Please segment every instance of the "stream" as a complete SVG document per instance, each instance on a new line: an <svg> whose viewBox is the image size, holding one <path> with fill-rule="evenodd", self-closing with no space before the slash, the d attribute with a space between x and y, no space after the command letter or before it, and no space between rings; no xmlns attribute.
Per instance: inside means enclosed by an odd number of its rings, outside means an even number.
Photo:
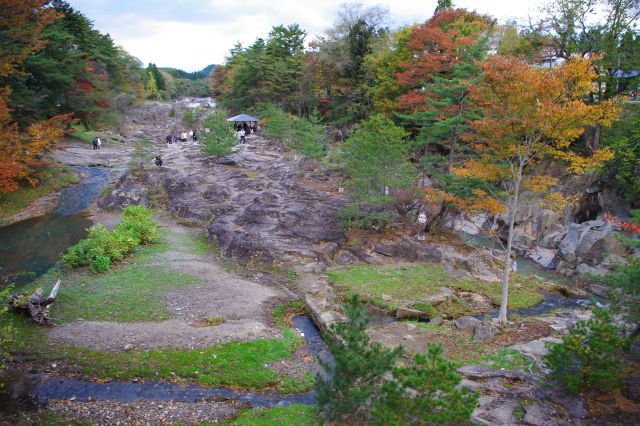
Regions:
<svg viewBox="0 0 640 426"><path fill-rule="evenodd" d="M266 407L281 406L297 403L310 405L315 403L315 390L300 394L283 395L274 391L254 392L222 388L209 388L197 385L184 385L155 381L113 381L105 383L99 383L87 380L50 376L42 374L14 375L8 388L17 396L25 397L39 405L45 405L51 400L107 400L125 402L140 400L156 400L193 401L211 398L227 398L240 403L248 402L253 407ZM332 357L317 328L307 315L293 317L294 325L304 336L306 350L310 355L318 357L331 365ZM318 374L325 374L321 366L315 363L310 366L311 371Z"/></svg>
<svg viewBox="0 0 640 426"><path fill-rule="evenodd" d="M0 288L6 283L23 284L43 274L57 262L62 252L86 236L86 231L93 223L81 213L99 194L101 190L113 177L110 169L100 167L72 166L80 178L80 183L68 187L61 192L58 204L54 211L46 215L25 220L0 229Z"/></svg>

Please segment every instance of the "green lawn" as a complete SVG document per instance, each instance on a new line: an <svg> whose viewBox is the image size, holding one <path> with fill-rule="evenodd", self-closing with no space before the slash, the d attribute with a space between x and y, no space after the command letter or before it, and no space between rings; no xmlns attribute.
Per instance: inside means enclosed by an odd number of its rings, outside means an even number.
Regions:
<svg viewBox="0 0 640 426"><path fill-rule="evenodd" d="M64 166L49 166L43 172L43 179L39 185L34 187L27 184L22 185L18 190L0 195L0 225L6 223L10 217L22 210L38 199L63 188L71 184L78 183L79 179L72 169Z"/></svg>
<svg viewBox="0 0 640 426"><path fill-rule="evenodd" d="M52 305L51 314L54 319L62 323L71 322L81 318L85 320L124 322L149 321L159 321L171 318L171 314L164 304L163 294L166 290L203 283L202 279L152 264L155 254L168 250L165 239L155 244L136 248L134 254L106 273L92 274L85 269L62 274L56 270L52 270L21 290L25 293L31 293L33 289L40 287L47 294L52 284L60 277L62 284L56 303Z"/></svg>
<svg viewBox="0 0 640 426"><path fill-rule="evenodd" d="M398 306L420 301L439 292L441 287L446 287L457 290L479 293L491 299L494 304L498 305L500 301L501 283L488 283L478 280L457 280L448 276L441 265L433 265L413 265L389 268L372 266L368 265L331 269L328 274L338 290L344 295L357 293L365 299L385 309L391 310ZM535 305L543 300L540 290L547 287L544 283L531 278L515 275L512 280L509 295L509 309L516 309L524 308ZM382 299L383 295L389 296L392 300L386 301Z"/></svg>
<svg viewBox="0 0 640 426"><path fill-rule="evenodd" d="M299 393L309 390L314 382L311 372L299 379L277 373L265 365L276 361L291 358L294 351L303 344L302 338L290 329L283 330L283 339L261 339L245 342L234 342L197 349L171 349L137 350L121 352L106 352L70 345L60 344L48 345L44 328L34 325L25 317L11 314L0 318L0 326L11 323L17 331L17 337L13 349L25 359L46 364L56 363L69 366L70 371L102 379L154 379L195 383L213 387L223 386L227 387L254 390L274 389L283 393Z"/></svg>
<svg viewBox="0 0 640 426"><path fill-rule="evenodd" d="M270 409L258 408L260 409L249 409L241 411L237 418L231 421L221 423L226 426L318 426L322 424L316 407L298 404L293 404L285 407L274 407Z"/></svg>

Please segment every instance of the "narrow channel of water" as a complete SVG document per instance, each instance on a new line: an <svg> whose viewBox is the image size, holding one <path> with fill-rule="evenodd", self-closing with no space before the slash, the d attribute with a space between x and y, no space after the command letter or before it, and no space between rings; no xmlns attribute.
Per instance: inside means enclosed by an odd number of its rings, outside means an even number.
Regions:
<svg viewBox="0 0 640 426"><path fill-rule="evenodd" d="M21 393L37 404L46 405L49 400L63 400L76 399L81 401L96 400L107 400L125 402L140 400L160 400L193 401L210 398L228 398L239 403L248 402L253 407L268 407L288 405L294 403L311 405L316 403L316 395L313 390L302 394L283 395L275 391L253 392L223 388L209 388L197 385L183 385L154 381L115 381L104 383L61 377L26 375L22 377L14 377L14 383L9 383L9 389L19 388ZM317 356L331 364L332 358L328 348L322 339L318 329L308 316L303 315L292 318L296 328L304 334L305 348L310 355ZM310 365L310 370L315 373L321 372L321 367L315 363Z"/></svg>
<svg viewBox="0 0 640 426"><path fill-rule="evenodd" d="M0 229L0 288L6 283L22 284L29 281L44 273L57 262L62 252L86 236L86 229L92 225L91 221L81 214L99 194L101 190L112 178L111 170L99 167L73 166L80 179L80 183L71 186L62 191L58 204L53 213L19 222Z"/></svg>

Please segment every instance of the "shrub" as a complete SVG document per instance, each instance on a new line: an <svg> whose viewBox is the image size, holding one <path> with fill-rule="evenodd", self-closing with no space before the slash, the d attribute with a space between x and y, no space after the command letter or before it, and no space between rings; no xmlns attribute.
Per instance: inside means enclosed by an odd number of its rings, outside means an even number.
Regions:
<svg viewBox="0 0 640 426"><path fill-rule="evenodd" d="M569 335L563 338L563 343L546 343L549 350L548 354L543 359L545 366L551 370L550 377L559 380L571 393L579 393L586 390L610 391L621 386L622 380L621 362L616 355L624 347L625 342L612 320L611 313L607 310L600 308L595 308L593 317L587 321L579 321L574 328L570 330Z"/></svg>
<svg viewBox="0 0 640 426"><path fill-rule="evenodd" d="M157 225L153 220L153 212L143 206L137 205L126 206L121 215L122 223L116 228L121 227L132 232L133 235L138 239L140 244L147 244L152 243L157 239L158 235Z"/></svg>
<svg viewBox="0 0 640 426"><path fill-rule="evenodd" d="M322 361L321 362L326 371L332 370L332 379L325 380L321 377L317 378L316 387L318 403L323 414L327 420L335 420L349 418L354 419L364 419L367 415L366 404L378 397L381 391L383 374L391 369L398 357L402 352L402 347L391 350L385 349L379 344L372 344L366 332L367 322L365 311L356 294L344 305L348 322L332 326L337 339L328 341L328 345L334 357L335 365L332 367Z"/></svg>
<svg viewBox="0 0 640 426"><path fill-rule="evenodd" d="M126 206L121 215L122 221L112 231L101 224L89 228L87 237L68 249L62 258L63 265L71 268L90 265L92 272L103 272L110 269L112 263L121 261L126 255L130 253L140 244L148 244L154 242L158 235L157 225L152 219L153 213L143 206Z"/></svg>
<svg viewBox="0 0 640 426"><path fill-rule="evenodd" d="M394 212L387 211L383 208L361 208L357 205L353 204L342 209L337 212L338 224L341 227L346 229L353 228L374 230L379 231L383 229L396 218Z"/></svg>
<svg viewBox="0 0 640 426"><path fill-rule="evenodd" d="M427 348L427 355L417 354L413 357L414 363L411 367L393 368L393 380L388 381L384 384L382 397L374 403L372 411L373 422L377 425L404 425L408 424L425 425L451 425L470 424L470 417L477 403L478 395L456 387L461 381L461 376L457 374L455 365L442 357L443 348L440 344L430 343Z"/></svg>

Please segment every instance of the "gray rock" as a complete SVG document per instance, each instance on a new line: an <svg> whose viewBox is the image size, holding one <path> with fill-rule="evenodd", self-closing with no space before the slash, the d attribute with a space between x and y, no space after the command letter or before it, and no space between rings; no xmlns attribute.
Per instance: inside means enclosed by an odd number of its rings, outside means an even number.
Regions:
<svg viewBox="0 0 640 426"><path fill-rule="evenodd" d="M456 328L463 330L470 330L475 331L476 326L482 322L478 319L470 316L463 316L457 319L456 318L455 324Z"/></svg>
<svg viewBox="0 0 640 426"><path fill-rule="evenodd" d="M534 403L526 406L525 410L526 414L524 420L525 422L534 426L549 426L557 424L553 416L556 411L552 406L547 404L543 405Z"/></svg>
<svg viewBox="0 0 640 426"><path fill-rule="evenodd" d="M241 164L244 160L244 159L241 155L235 154L231 154L226 156L221 157L216 160L216 163L222 165L236 165Z"/></svg>
<svg viewBox="0 0 640 426"><path fill-rule="evenodd" d="M609 295L610 288L607 286L595 283L590 283L588 289L589 287L589 291L600 297L608 297Z"/></svg>
<svg viewBox="0 0 640 426"><path fill-rule="evenodd" d="M588 265L584 263L580 263L576 268L576 272L579 274L584 275L590 276L588 275L602 276L606 275L609 271L609 270L603 267L599 266L593 267Z"/></svg>
<svg viewBox="0 0 640 426"><path fill-rule="evenodd" d="M491 322L485 321L476 325L474 332L474 341L482 341L493 338L496 335L497 331L496 327Z"/></svg>
<svg viewBox="0 0 640 426"><path fill-rule="evenodd" d="M538 245L541 247L551 249L556 249L561 241L565 235L565 230L560 230L562 231L553 232L544 236Z"/></svg>
<svg viewBox="0 0 640 426"><path fill-rule="evenodd" d="M551 337L546 337L539 339L511 347L521 352L525 355L527 355L536 360L540 361L544 355L548 354L548 350L546 346L547 343L562 343L562 340L557 338Z"/></svg>
<svg viewBox="0 0 640 426"><path fill-rule="evenodd" d="M573 223L568 226L567 232L563 239L560 242L558 246L560 256L564 261L569 262L576 262L576 250L579 242L582 235L582 229L580 224Z"/></svg>
<svg viewBox="0 0 640 426"><path fill-rule="evenodd" d="M396 315L395 315L397 319L418 319L428 321L430 318L428 313L423 311L418 310L404 307L398 307L396 310Z"/></svg>
<svg viewBox="0 0 640 426"><path fill-rule="evenodd" d="M499 378L511 380L515 380L527 383L535 383L535 375L517 371L505 370L496 370L480 365L467 365L458 368L456 371L466 378L472 380L482 380L494 378Z"/></svg>
<svg viewBox="0 0 640 426"><path fill-rule="evenodd" d="M337 264L342 266L359 264L360 262L359 258L349 251L342 251L336 256L335 261Z"/></svg>
<svg viewBox="0 0 640 426"><path fill-rule="evenodd" d="M539 247L536 247L534 251L529 254L529 257L535 262L545 268L552 268L556 262L557 250L547 249Z"/></svg>
<svg viewBox="0 0 640 426"><path fill-rule="evenodd" d="M441 287L439 293L428 297L423 300L429 303L433 306L437 306L442 303L453 297L454 293L450 288L446 287Z"/></svg>

